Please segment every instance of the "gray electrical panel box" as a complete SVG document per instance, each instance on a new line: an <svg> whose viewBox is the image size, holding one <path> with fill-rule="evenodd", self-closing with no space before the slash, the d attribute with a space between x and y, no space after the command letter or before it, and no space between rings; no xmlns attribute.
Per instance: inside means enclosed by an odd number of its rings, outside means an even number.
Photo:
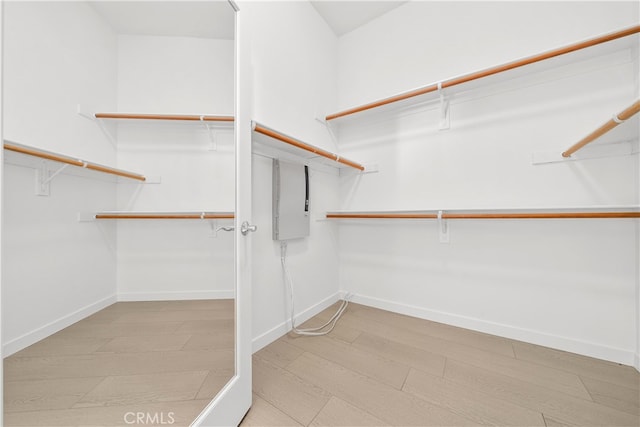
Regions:
<svg viewBox="0 0 640 427"><path fill-rule="evenodd" d="M273 223L272 227L274 240L285 240L309 237L310 229L309 200L309 181L308 166L285 162L273 159Z"/></svg>

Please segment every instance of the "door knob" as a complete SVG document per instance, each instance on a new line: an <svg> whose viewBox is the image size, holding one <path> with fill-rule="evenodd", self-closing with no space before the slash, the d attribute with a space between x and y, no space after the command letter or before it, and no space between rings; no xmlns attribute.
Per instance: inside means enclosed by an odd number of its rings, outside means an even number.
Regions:
<svg viewBox="0 0 640 427"><path fill-rule="evenodd" d="M243 235L247 235L249 231L253 232L257 231L257 226L255 225L251 225L247 222L249 221L245 221L241 224L241 228L240 230Z"/></svg>

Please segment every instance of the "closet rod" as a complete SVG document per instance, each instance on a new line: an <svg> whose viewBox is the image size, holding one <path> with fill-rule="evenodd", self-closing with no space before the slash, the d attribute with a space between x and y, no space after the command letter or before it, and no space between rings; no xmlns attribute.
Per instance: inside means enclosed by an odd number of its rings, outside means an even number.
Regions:
<svg viewBox="0 0 640 427"><path fill-rule="evenodd" d="M531 64L614 40L632 35L640 32L640 25L625 29L549 51L519 60L500 65L476 72L442 81L440 84L442 89L461 84ZM404 100L438 90L438 83L429 85L394 96L356 107L326 116L327 121L364 111L385 105Z"/></svg>
<svg viewBox="0 0 640 427"><path fill-rule="evenodd" d="M123 177L141 181L146 181L145 176L109 167L70 157L49 152L37 149L14 144L4 141L4 149L28 155L71 165Z"/></svg>
<svg viewBox="0 0 640 427"><path fill-rule="evenodd" d="M150 120L163 120L186 121L230 122L235 121L233 116L198 115L180 115L158 114L148 114L126 113L95 113L95 118L102 119L127 119Z"/></svg>
<svg viewBox="0 0 640 427"><path fill-rule="evenodd" d="M580 149L591 142L608 132L630 118L634 115L640 112L640 100L636 100L634 103L605 123L588 135L562 153L563 157L567 158Z"/></svg>
<svg viewBox="0 0 640 427"><path fill-rule="evenodd" d="M253 121L253 129L254 131L278 140L285 143L318 155L340 163L362 171L366 168L363 166L355 162L339 156L335 154L314 146L300 141L263 126Z"/></svg>
<svg viewBox="0 0 640 427"><path fill-rule="evenodd" d="M622 218L640 218L640 212L628 211L623 212L566 212L544 213L537 212L521 213L442 213L441 218L444 219L557 219ZM438 214L424 213L327 213L325 218L332 219L439 219Z"/></svg>
<svg viewBox="0 0 640 427"><path fill-rule="evenodd" d="M327 213L325 218L332 219L438 219L438 214L422 213Z"/></svg>
<svg viewBox="0 0 640 427"><path fill-rule="evenodd" d="M200 213L98 213L95 215L95 219L234 219L235 215L232 213L209 213L204 212Z"/></svg>

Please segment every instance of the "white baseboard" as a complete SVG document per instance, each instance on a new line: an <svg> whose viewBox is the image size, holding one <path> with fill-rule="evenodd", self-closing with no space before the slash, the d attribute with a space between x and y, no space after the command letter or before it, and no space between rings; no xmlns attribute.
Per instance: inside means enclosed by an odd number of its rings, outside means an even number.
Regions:
<svg viewBox="0 0 640 427"><path fill-rule="evenodd" d="M254 353L281 337L290 331L292 327L290 320L286 320L264 333L252 339L252 352ZM342 298L343 294L342 292L338 292L333 295L310 307L295 316L295 323L298 325L302 323L329 307Z"/></svg>
<svg viewBox="0 0 640 427"><path fill-rule="evenodd" d="M232 299L236 296L233 290L227 291L190 291L168 292L133 293L115 294L79 309L74 312L59 318L21 336L3 344L2 349L2 356L7 357L95 313L119 301L154 301L177 300L220 299Z"/></svg>
<svg viewBox="0 0 640 427"><path fill-rule="evenodd" d="M223 299L235 299L235 290L214 290L212 291L175 291L153 292L140 292L118 293L117 300L121 302L142 301L160 301L183 300Z"/></svg>
<svg viewBox="0 0 640 427"><path fill-rule="evenodd" d="M526 342L614 362L636 367L640 371L640 356L631 351L565 337L488 321L480 319L427 309L406 304L356 294L352 294L349 299L353 302L393 312L451 325L494 335Z"/></svg>
<svg viewBox="0 0 640 427"><path fill-rule="evenodd" d="M2 348L2 357L7 357L47 337L105 308L118 301L115 294L88 305L74 312L59 318L49 323L10 341L4 344Z"/></svg>

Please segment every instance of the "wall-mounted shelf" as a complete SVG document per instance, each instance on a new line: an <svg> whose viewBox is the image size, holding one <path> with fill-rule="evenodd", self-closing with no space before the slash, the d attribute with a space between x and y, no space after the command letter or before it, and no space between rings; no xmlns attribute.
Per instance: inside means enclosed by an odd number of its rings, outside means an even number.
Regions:
<svg viewBox="0 0 640 427"><path fill-rule="evenodd" d="M233 212L125 212L119 211L117 212L99 212L94 214L82 215L83 218L85 218L100 220L176 220L207 220L230 219L236 218Z"/></svg>
<svg viewBox="0 0 640 427"><path fill-rule="evenodd" d="M143 129L148 130L148 126L155 128L159 126L169 127L171 129L177 126L180 129L196 130L200 128L208 132L208 137L210 141L210 145L209 150L217 150L217 145L216 130L222 130L233 129L235 122L235 117L232 115L216 114L173 114L110 112L93 112L84 106L78 104L77 109L78 114L97 123L103 133L111 144L115 147L117 146L117 139L115 135L115 127L127 126L127 129L133 129L146 125Z"/></svg>
<svg viewBox="0 0 640 427"><path fill-rule="evenodd" d="M569 219L640 218L640 207L608 207L606 208L578 208L556 209L519 209L447 210L413 211L370 211L348 212L329 212L325 215L327 219L440 219L444 220L477 219Z"/></svg>
<svg viewBox="0 0 640 427"><path fill-rule="evenodd" d="M164 121L206 122L209 123L233 124L235 120L233 116L227 115L203 115L153 114L131 113L124 113L102 112L92 115L97 119L130 120L141 120Z"/></svg>
<svg viewBox="0 0 640 427"><path fill-rule="evenodd" d="M563 220L574 219L640 219L640 207L636 206L629 207L601 207L579 208L547 209L484 209L468 210L464 209L450 210L400 211L371 211L349 212L327 212L326 216L327 220L426 220L436 220L439 234L439 243L450 243L450 228L448 224L448 220L538 220L559 219Z"/></svg>
<svg viewBox="0 0 640 427"><path fill-rule="evenodd" d="M51 152L5 140L3 149L26 155L44 159L64 164L92 170L108 174L144 182L147 178L143 175L95 163L80 159L57 153Z"/></svg>
<svg viewBox="0 0 640 427"><path fill-rule="evenodd" d="M286 158L291 156L306 161L317 161L337 167L342 168L347 167L362 171L366 170L363 165L302 141L281 133L256 122L252 122L253 138L253 152L270 157L279 158L282 154Z"/></svg>
<svg viewBox="0 0 640 427"><path fill-rule="evenodd" d="M470 73L450 78L389 97L351 108L326 116L325 121L330 122L382 107L395 105L404 107L411 105L436 100L444 94L450 96L458 92L469 90L497 79L510 79L566 65L572 62L585 60L638 46L638 37L629 37L640 33L640 25L599 36L511 62Z"/></svg>

